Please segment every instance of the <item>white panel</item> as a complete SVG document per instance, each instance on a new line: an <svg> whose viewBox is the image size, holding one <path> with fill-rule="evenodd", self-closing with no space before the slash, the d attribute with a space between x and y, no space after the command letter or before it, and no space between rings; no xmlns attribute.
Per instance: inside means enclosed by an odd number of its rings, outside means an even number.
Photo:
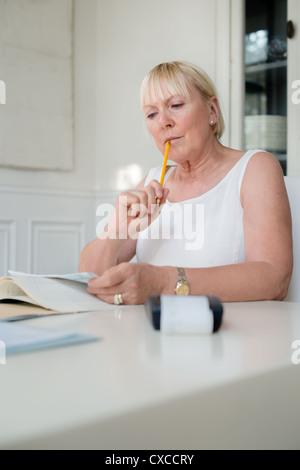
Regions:
<svg viewBox="0 0 300 470"><path fill-rule="evenodd" d="M292 277L290 282L288 294L285 300L295 302L300 302L300 288L299 290L300 282L300 177L285 177L285 182L288 194L291 210L292 215L293 235L293 261L294 261Z"/></svg>
<svg viewBox="0 0 300 470"><path fill-rule="evenodd" d="M80 252L84 245L96 237L96 196L93 192L40 190L17 187L0 186L0 219L6 231L8 222L15 221L15 242L11 248L14 257L10 256L9 268L30 272L54 272L77 271ZM1 263L0 268L3 273L3 264L7 265L6 235L2 232L0 249ZM97 204L113 199L110 194L97 194ZM13 261L16 267L11 266Z"/></svg>
<svg viewBox="0 0 300 470"><path fill-rule="evenodd" d="M15 269L15 263L16 241L16 232L15 227L16 225L14 221L10 221L0 220L0 276L8 275L7 274L8 269Z"/></svg>
<svg viewBox="0 0 300 470"><path fill-rule="evenodd" d="M30 258L29 265L29 271L36 274L49 273L61 273L74 272L78 271L78 264L80 251L83 247L85 238L84 233L84 225L80 222L73 222L31 221L31 246L29 254Z"/></svg>
<svg viewBox="0 0 300 470"><path fill-rule="evenodd" d="M215 63L215 83L225 124L225 130L221 140L223 144L229 146L230 144L230 75L231 71L230 50L230 38L231 20L230 18L231 8L230 0L216 0L216 40Z"/></svg>
<svg viewBox="0 0 300 470"><path fill-rule="evenodd" d="M230 146L237 149L244 149L244 123L240 116L244 116L245 86L244 82L245 78L244 73L244 46L245 24L245 4L244 0L231 0L231 26L230 30L231 36L231 77L226 77L230 87L230 118L229 122Z"/></svg>
<svg viewBox="0 0 300 470"><path fill-rule="evenodd" d="M20 108L11 104L6 106L6 112L0 115L0 135L2 144L0 147L1 152L0 164L4 166L50 170L59 169L70 169L72 165L72 122L70 117L59 115L51 115L45 112L41 111Z"/></svg>
<svg viewBox="0 0 300 470"><path fill-rule="evenodd" d="M7 91L6 104L0 115L0 164L9 167L44 169L73 169L73 127L72 88L72 0L44 0L39 2L30 0L0 0L0 59L1 79L5 80Z"/></svg>
<svg viewBox="0 0 300 470"><path fill-rule="evenodd" d="M288 39L288 123L288 145L287 168L287 174L290 176L300 176L300 135L299 131L300 127L300 108L299 95L300 65L299 55L300 45L300 33L299 29L300 23L300 0L288 0L288 20L293 21L296 29L295 35L292 39Z"/></svg>

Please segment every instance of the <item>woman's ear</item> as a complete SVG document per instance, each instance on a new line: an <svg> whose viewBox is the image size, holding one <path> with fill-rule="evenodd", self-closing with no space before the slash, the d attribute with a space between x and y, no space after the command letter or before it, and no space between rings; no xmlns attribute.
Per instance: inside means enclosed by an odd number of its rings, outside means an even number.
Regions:
<svg viewBox="0 0 300 470"><path fill-rule="evenodd" d="M219 110L220 108L218 99L214 96L212 96L209 101L210 109L210 120L214 122L215 124L218 120L219 114Z"/></svg>

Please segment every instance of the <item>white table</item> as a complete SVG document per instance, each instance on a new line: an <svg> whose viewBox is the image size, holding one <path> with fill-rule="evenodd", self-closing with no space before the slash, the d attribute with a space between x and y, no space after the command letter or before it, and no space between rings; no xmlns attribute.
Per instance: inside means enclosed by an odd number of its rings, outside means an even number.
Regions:
<svg viewBox="0 0 300 470"><path fill-rule="evenodd" d="M121 306L114 309L90 313L67 315L26 320L25 325L64 329L99 335L102 339L97 342L70 346L7 357L7 364L0 366L0 449L7 449L157 449L237 449L241 448L266 449L300 449L300 366L292 363L292 342L300 338L300 304L284 302L225 303L223 328L216 334L209 336L166 336L154 330L142 306L136 307Z"/></svg>

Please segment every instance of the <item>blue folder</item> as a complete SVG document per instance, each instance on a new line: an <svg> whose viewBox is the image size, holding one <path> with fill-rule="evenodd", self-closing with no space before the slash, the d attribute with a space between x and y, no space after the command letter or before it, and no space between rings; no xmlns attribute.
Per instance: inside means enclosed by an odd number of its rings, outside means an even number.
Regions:
<svg viewBox="0 0 300 470"><path fill-rule="evenodd" d="M52 347L56 347L78 343L100 340L100 338L95 336L80 334L70 331L25 326L21 326L15 322L0 322L0 347L2 354L6 353L7 355L21 353L26 351L30 351Z"/></svg>

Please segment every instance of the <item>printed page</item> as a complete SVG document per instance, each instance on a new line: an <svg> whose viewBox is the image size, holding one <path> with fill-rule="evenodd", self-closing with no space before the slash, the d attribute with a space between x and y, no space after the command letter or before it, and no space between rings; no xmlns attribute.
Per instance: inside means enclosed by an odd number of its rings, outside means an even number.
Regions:
<svg viewBox="0 0 300 470"><path fill-rule="evenodd" d="M33 300L35 299L30 299L21 288L17 285L15 283L11 278L6 277L0 279L0 300L6 300L6 299L19 301L22 302L29 302L32 304L37 305L36 301Z"/></svg>
<svg viewBox="0 0 300 470"><path fill-rule="evenodd" d="M37 276L19 275L15 277L12 277L18 285L33 302L48 309L57 311L61 313L65 313L87 311L91 311L116 308L115 307L100 300L96 297L87 293L86 286L83 282L72 281L64 279L54 279Z"/></svg>

